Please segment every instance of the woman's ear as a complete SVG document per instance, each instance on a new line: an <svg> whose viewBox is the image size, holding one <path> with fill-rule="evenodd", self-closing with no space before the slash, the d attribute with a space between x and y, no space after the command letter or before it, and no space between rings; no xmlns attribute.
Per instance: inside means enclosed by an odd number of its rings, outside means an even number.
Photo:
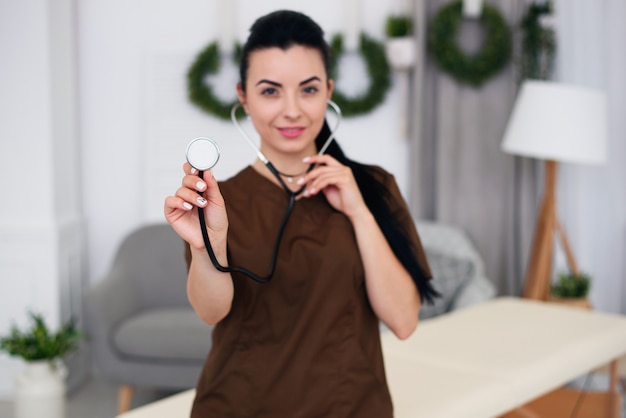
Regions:
<svg viewBox="0 0 626 418"><path fill-rule="evenodd" d="M331 99L334 88L334 81L333 79L329 79L327 84L328 86L327 99Z"/></svg>
<svg viewBox="0 0 626 418"><path fill-rule="evenodd" d="M236 88L237 92L237 95L242 107L243 107L247 115L248 112L246 100L245 96L245 92L242 87L242 83L238 83Z"/></svg>

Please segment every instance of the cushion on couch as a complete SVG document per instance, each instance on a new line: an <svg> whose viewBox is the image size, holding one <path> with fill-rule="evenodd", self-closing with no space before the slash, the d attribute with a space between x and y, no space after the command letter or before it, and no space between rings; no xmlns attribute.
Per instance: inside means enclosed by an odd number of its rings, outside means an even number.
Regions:
<svg viewBox="0 0 626 418"><path fill-rule="evenodd" d="M204 362L211 346L211 327L202 321L190 307L173 307L148 310L135 315L124 321L113 333L113 343L116 350L124 355L139 358L179 361L185 361Z"/></svg>
<svg viewBox="0 0 626 418"><path fill-rule="evenodd" d="M433 251L426 249L425 252L433 277L432 282L433 286L441 295L441 297L436 298L433 304L425 303L423 304L419 314L419 319L424 319L440 315L449 311L454 301L469 282L474 272L474 265L471 260L464 259Z"/></svg>

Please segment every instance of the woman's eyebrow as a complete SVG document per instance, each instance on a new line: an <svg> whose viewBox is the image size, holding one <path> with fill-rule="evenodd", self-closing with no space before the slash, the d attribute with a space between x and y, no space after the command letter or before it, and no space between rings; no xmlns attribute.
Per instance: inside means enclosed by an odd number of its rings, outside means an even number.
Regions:
<svg viewBox="0 0 626 418"><path fill-rule="evenodd" d="M279 83L271 80L266 79L262 79L256 83L257 86L261 84L265 83L278 87L282 87L282 84ZM299 83L301 86L316 80L321 82L321 79L317 76L313 76Z"/></svg>
<svg viewBox="0 0 626 418"><path fill-rule="evenodd" d="M282 84L281 84L277 82L265 79L263 79L256 83L256 86L261 85L259 84L265 83L278 87L282 87Z"/></svg>
<svg viewBox="0 0 626 418"><path fill-rule="evenodd" d="M309 78L299 83L301 84L298 85L303 85L315 80L322 82L321 81L321 79L317 76L313 76Z"/></svg>

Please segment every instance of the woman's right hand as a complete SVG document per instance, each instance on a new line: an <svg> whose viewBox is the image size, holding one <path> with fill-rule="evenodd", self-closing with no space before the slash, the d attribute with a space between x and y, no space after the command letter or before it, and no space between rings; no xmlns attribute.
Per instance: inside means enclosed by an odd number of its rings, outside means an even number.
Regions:
<svg viewBox="0 0 626 418"><path fill-rule="evenodd" d="M206 251L198 216L198 208L203 208L209 239L219 262L223 265L227 265L226 247L228 224L228 220L223 197L219 189L217 182L209 170L204 173L203 180L199 177L198 172L185 162L183 169L185 173L181 186L176 192L174 196L169 196L165 199L164 208L165 218L181 238L189 243L192 253L192 257L188 275L187 286L188 299L199 317L209 324L216 324L229 313L232 303L234 291L231 275L214 269Z"/></svg>
<svg viewBox="0 0 626 418"><path fill-rule="evenodd" d="M199 176L197 170L193 169L189 163L185 163L183 167L185 174L183 178L181 187L177 190L174 196L169 196L165 199L164 210L165 217L167 221L181 238L188 242L193 250L205 249L197 211L198 207L204 208L208 234L212 244L216 246L223 245L225 249L228 226L228 220L223 197L220 191L216 180L209 171L205 172L202 180Z"/></svg>

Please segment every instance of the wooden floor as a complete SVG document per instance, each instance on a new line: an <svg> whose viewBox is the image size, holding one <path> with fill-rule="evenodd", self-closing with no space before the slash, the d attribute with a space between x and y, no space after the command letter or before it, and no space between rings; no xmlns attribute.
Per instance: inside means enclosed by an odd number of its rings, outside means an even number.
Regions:
<svg viewBox="0 0 626 418"><path fill-rule="evenodd" d="M116 414L118 387L110 385L101 381L90 379L83 384L73 393L68 396L67 413L67 418L113 418ZM608 385L608 375L597 373L584 382L584 376L571 383L571 387L580 388L584 385L589 390L604 390ZM137 389L133 397L132 407L134 408L173 394L142 389ZM0 402L0 418L13 418L13 406L11 402ZM626 418L626 396L622 396L622 418ZM590 415L585 416L601 417L592 410Z"/></svg>
<svg viewBox="0 0 626 418"><path fill-rule="evenodd" d="M608 370L600 369L594 373L581 377L566 387L558 389L519 409L503 416L502 418L597 418L609 417L614 416L612 411L621 411L620 418L626 418L626 388L622 382L618 385L619 396L615 397L605 391L610 385Z"/></svg>
<svg viewBox="0 0 626 418"><path fill-rule="evenodd" d="M502 418L528 418L532 417L561 418L593 418L614 417L616 413L620 410L621 402L621 396L610 396L607 392L587 391L583 391L566 388L561 388L550 393L510 413L503 416Z"/></svg>

